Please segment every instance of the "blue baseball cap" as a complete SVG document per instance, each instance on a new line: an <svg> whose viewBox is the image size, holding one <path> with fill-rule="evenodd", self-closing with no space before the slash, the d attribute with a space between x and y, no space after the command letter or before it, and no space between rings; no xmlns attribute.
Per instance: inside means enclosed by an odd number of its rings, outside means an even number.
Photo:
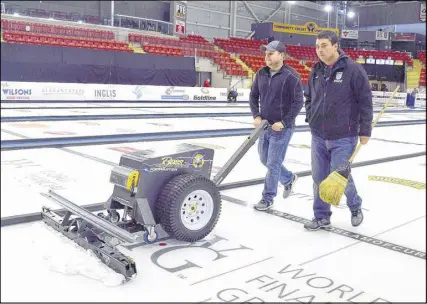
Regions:
<svg viewBox="0 0 427 304"><path fill-rule="evenodd" d="M263 51L269 50L267 51L277 51L281 53L284 53L285 51L285 46L282 42L275 40L273 41L271 41L268 45L264 45L259 48Z"/></svg>

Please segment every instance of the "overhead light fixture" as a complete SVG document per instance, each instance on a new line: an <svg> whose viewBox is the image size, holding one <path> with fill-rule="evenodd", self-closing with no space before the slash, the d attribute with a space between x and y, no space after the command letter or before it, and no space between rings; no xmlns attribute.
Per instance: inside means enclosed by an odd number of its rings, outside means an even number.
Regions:
<svg viewBox="0 0 427 304"><path fill-rule="evenodd" d="M295 4L296 1L288 1L289 4Z"/></svg>
<svg viewBox="0 0 427 304"><path fill-rule="evenodd" d="M349 11L347 15L348 18L353 18L355 15L356 14L352 11Z"/></svg>
<svg viewBox="0 0 427 304"><path fill-rule="evenodd" d="M332 6L328 4L328 5L325 6L324 9L327 13L328 12L332 11Z"/></svg>

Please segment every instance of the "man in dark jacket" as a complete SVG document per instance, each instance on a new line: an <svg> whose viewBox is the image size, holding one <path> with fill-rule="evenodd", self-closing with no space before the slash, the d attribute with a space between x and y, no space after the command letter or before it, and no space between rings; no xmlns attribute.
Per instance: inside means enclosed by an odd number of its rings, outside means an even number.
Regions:
<svg viewBox="0 0 427 304"><path fill-rule="evenodd" d="M269 121L269 126L259 138L258 150L261 162L267 169L261 201L255 205L255 209L263 211L269 209L272 205L277 192L278 183L280 182L284 187L283 197L286 198L291 194L292 188L297 180L297 176L285 168L283 164L287 148L295 129L295 120L303 105L303 90L301 81L298 73L292 68L283 62L284 58L285 48L284 44L278 41L272 41L266 46L262 46L261 50L265 51L265 59L267 66L262 68L257 72L251 89L250 98L250 107L254 120L254 125L257 127L263 119Z"/></svg>
<svg viewBox="0 0 427 304"><path fill-rule="evenodd" d="M346 164L357 146L359 136L360 144L366 144L371 134L373 115L372 93L367 74L362 66L350 60L338 47L338 37L333 31L325 31L318 35L316 41L316 51L320 61L312 68L305 96L306 120L309 124L312 136L311 145L312 176L314 183L314 219L303 226L309 230L316 230L330 226L331 205L324 202L319 196L319 185L332 172ZM362 224L363 216L361 208L362 200L358 194L353 180L350 174L345 192L348 207L351 211L351 222L354 227Z"/></svg>
<svg viewBox="0 0 427 304"><path fill-rule="evenodd" d="M238 95L237 91L236 91L232 89L230 89L230 91L228 93L227 98L227 102L229 103L233 103L237 102L237 99Z"/></svg>

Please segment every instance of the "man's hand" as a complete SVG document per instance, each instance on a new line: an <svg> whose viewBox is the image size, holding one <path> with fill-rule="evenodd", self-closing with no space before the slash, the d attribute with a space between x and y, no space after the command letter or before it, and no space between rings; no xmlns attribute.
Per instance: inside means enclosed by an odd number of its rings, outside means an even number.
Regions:
<svg viewBox="0 0 427 304"><path fill-rule="evenodd" d="M284 127L282 123L281 122L277 122L272 125L272 129L275 131L281 131Z"/></svg>
<svg viewBox="0 0 427 304"><path fill-rule="evenodd" d="M253 125L254 123L255 128L257 128L262 122L262 118L259 116L257 116L254 120Z"/></svg>
<svg viewBox="0 0 427 304"><path fill-rule="evenodd" d="M370 137L364 136L360 136L359 139L361 144L366 144L368 142L369 138Z"/></svg>

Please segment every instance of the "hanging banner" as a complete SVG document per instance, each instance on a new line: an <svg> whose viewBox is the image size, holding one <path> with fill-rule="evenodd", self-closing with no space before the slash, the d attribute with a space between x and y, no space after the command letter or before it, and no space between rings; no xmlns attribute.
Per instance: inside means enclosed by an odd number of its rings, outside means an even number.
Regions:
<svg viewBox="0 0 427 304"><path fill-rule="evenodd" d="M420 19L422 22L426 22L426 2L421 1L420 6Z"/></svg>
<svg viewBox="0 0 427 304"><path fill-rule="evenodd" d="M389 33L385 31L376 31L376 40L389 40Z"/></svg>
<svg viewBox="0 0 427 304"><path fill-rule="evenodd" d="M183 3L181 3L177 2L175 8L175 17L178 18L182 19L186 19L186 5Z"/></svg>
<svg viewBox="0 0 427 304"><path fill-rule="evenodd" d="M173 32L174 34L179 36L186 35L186 31L187 11L187 2L185 1L171 1L171 5L170 16L171 22L174 26Z"/></svg>
<svg viewBox="0 0 427 304"><path fill-rule="evenodd" d="M175 32L180 35L185 35L185 22L180 20L176 20L175 23Z"/></svg>
<svg viewBox="0 0 427 304"><path fill-rule="evenodd" d="M413 33L391 33L390 36L392 41L415 41L416 37L417 36Z"/></svg>
<svg viewBox="0 0 427 304"><path fill-rule="evenodd" d="M319 34L320 32L328 30L335 32L338 36L339 34L339 30L334 28L320 28L316 23L312 22L308 22L302 26L300 25L288 24L273 22L272 24L274 33L275 32L290 33L304 35L310 35L314 36Z"/></svg>
<svg viewBox="0 0 427 304"><path fill-rule="evenodd" d="M341 38L346 39L358 39L358 31L356 30L343 30L341 34Z"/></svg>

